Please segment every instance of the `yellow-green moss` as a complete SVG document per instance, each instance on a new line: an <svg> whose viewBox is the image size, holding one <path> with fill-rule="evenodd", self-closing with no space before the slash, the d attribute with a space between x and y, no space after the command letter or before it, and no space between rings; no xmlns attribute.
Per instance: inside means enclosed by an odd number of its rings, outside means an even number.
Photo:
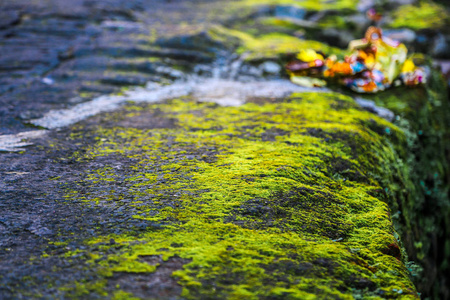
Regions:
<svg viewBox="0 0 450 300"><path fill-rule="evenodd" d="M122 291L118 290L120 291L115 292L112 298L112 300L139 300L139 298L135 297L130 293L129 293Z"/></svg>
<svg viewBox="0 0 450 300"><path fill-rule="evenodd" d="M250 34L241 31L228 29L218 26L211 30L211 32L216 40L220 40L225 42L231 38L233 38L239 47L237 51L239 54L243 54L246 61L254 61L272 59L277 59L288 54L293 54L297 53L302 49L312 49L323 52L329 55L334 54L341 56L343 55L343 50L333 47L317 41L307 40L303 40L287 34L275 33L263 35L256 38Z"/></svg>
<svg viewBox="0 0 450 300"><path fill-rule="evenodd" d="M83 195L75 189L68 194L68 198L102 206L114 206L124 198L131 200L125 206L134 212L134 218L163 226L138 233L103 236L86 241L86 253L102 278L108 278L116 272L150 273L159 267L144 263L142 257L160 255L165 261L174 256L187 260L185 266L173 274L183 287L182 296L189 299L209 298L222 299L258 299L268 297L288 299L343 298L364 297L368 299L394 298L417 299L417 294L410 280L391 220L387 203L401 187L396 178L407 180L395 148L405 142L402 132L391 124L357 108L351 98L333 93L300 93L283 102L249 103L241 107L219 107L214 104L175 100L165 104L148 105L142 109L129 108L133 115L148 111L157 111L177 121L175 127L144 130L129 128L97 128L94 133L98 141L84 153L77 155L78 159L119 156L133 160L125 175L110 166L89 170L81 184L84 190ZM118 193L112 188L100 197L95 192L95 187L104 185L126 187L127 195ZM107 250L118 245L118 251Z"/></svg>
<svg viewBox="0 0 450 300"><path fill-rule="evenodd" d="M450 111L447 97L448 93L444 77L438 72L432 71L426 88L421 87L413 88L400 87L378 94L366 95L366 97L375 101L377 105L386 107L392 110L397 116L395 123L401 127L407 137L408 146L403 149L406 165L411 170L410 181L405 188L405 192L398 194L395 201L391 203L391 207L396 225L411 259L423 267L425 272L428 276L415 276L418 289L429 295L433 293L438 297L439 283L429 279L434 277L441 278L449 273L450 252L446 250L445 245L450 245L449 224L450 217L449 182L448 176L449 172L448 153L450 146L449 130L450 126L449 115ZM429 260L438 251L442 251L442 255L437 262ZM430 243L430 236L436 236L438 243ZM435 265L440 265L436 270Z"/></svg>
<svg viewBox="0 0 450 300"><path fill-rule="evenodd" d="M415 29L440 28L444 27L445 24L448 23L448 15L444 7L433 2L429 1L422 0L416 5L408 5L400 6L393 14L393 21L390 25L391 27L396 28L405 27Z"/></svg>
<svg viewBox="0 0 450 300"><path fill-rule="evenodd" d="M287 5L301 8L312 11L331 10L356 10L356 1L346 0L333 1L325 0L305 0L301 1L295 0L241 0L234 4L235 5L240 7L245 6L249 6L251 7L267 5Z"/></svg>

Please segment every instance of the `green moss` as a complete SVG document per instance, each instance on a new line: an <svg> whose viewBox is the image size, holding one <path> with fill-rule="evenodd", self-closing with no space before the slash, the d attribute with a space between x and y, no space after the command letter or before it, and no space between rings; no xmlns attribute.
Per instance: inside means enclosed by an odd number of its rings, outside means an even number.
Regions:
<svg viewBox="0 0 450 300"><path fill-rule="evenodd" d="M440 28L444 27L447 22L448 24L448 16L446 10L443 6L436 4L431 1L422 0L416 5L408 5L400 6L393 14L393 21L390 25L391 27L396 28L405 27L418 30L419 29L435 28Z"/></svg>
<svg viewBox="0 0 450 300"><path fill-rule="evenodd" d="M109 278L115 273L151 273L159 268L143 261L144 257L159 255L166 261L173 256L186 260L186 265L173 273L183 288L182 296L189 299L243 299L277 298L284 299L335 298L350 299L361 295L369 299L392 298L416 299L417 295L404 264L406 258L401 251L390 217L388 203L402 187L402 182L393 183L398 178L409 180L401 168L401 160L395 149L407 142L401 130L387 122L359 109L351 98L333 93L301 93L281 102L249 103L241 107L218 107L214 104L175 100L165 104L147 105L142 110L132 106L121 114L136 114L158 110L166 117L176 119L176 127L145 130L129 128L97 128L92 134L97 137L97 142L76 158L82 160L120 156L133 161L124 174L109 166L89 170L79 185L68 194L68 198L100 206L124 205L139 220L160 225L158 230L153 229L125 234L102 236L87 241L85 253L101 278ZM111 186L100 197L96 187Z"/></svg>
<svg viewBox="0 0 450 300"><path fill-rule="evenodd" d="M103 279L96 281L90 282L89 280L85 280L80 282L75 282L70 286L61 288L61 291L66 292L67 298L74 299L78 299L87 297L90 293L95 292L100 296L107 296L107 293L103 290L107 281Z"/></svg>
<svg viewBox="0 0 450 300"><path fill-rule="evenodd" d="M353 25L349 24L349 21L344 17L346 16L338 15L328 15L330 16L326 16L323 18L318 22L321 29L322 28L335 28L340 30L351 29L352 29L351 26Z"/></svg>
<svg viewBox="0 0 450 300"><path fill-rule="evenodd" d="M282 19L274 17L268 17L261 19L258 25L268 25L272 27L272 31L270 32L279 32L283 28L291 30L299 30L303 28L303 27L288 19ZM273 28L275 28L278 30L273 30Z"/></svg>
<svg viewBox="0 0 450 300"><path fill-rule="evenodd" d="M98 236L84 242L83 248L62 252L65 259L85 258L96 276L66 285L60 291L80 297L96 296L117 299L133 299L132 291L121 289L120 285L110 286L116 274L154 274L172 258L179 257L185 262L172 274L183 288L182 297L189 299L306 299L326 298L352 299L419 298L410 277L414 264L409 263L403 245L407 248L411 258L426 266L426 257L434 250L426 238L441 223L448 222L448 200L444 181L449 169L445 164L446 113L444 91L431 87L427 89L393 89L387 92L368 96L400 116L394 125L358 108L351 98L335 93L298 93L282 101L266 99L239 107L225 107L183 99L150 105L129 104L124 110L104 115L100 124L113 124L118 121L159 114L173 121L173 126L150 126L146 129L108 126L94 128L76 127L70 138L88 138L93 142L72 156L73 161L92 163L79 182L70 184L65 196L67 200L98 208L121 210L136 224L126 232ZM287 54L308 48L342 56L344 51L319 42L304 40L283 33L263 34L260 29L250 33L217 26L207 31L208 48L222 44L244 56L247 61L282 60ZM321 3L306 1L299 4L311 10L354 7L354 2L342 1ZM253 8L262 4L294 5L294 1L240 1ZM417 213L427 207L444 212L437 220L432 213L423 218ZM294 30L299 29L286 21L266 19L268 23ZM150 265L145 258L162 256L162 262ZM320 25L327 26L341 18L332 16ZM188 33L204 40L203 29ZM448 257L443 260L442 275L448 268ZM437 232L445 240L446 230ZM100 168L96 163L97 159L104 162ZM53 245L64 247L68 242ZM56 255L50 251L44 257ZM417 151L419 158L411 156Z"/></svg>
<svg viewBox="0 0 450 300"><path fill-rule="evenodd" d="M228 29L217 26L211 31L215 38L224 42L230 39L234 39L235 45L239 45L237 52L242 55L244 55L245 61L260 61L270 59L279 59L286 56L288 54L293 54L297 53L302 49L312 49L323 52L329 55L331 54L335 54L339 56L343 56L343 50L333 47L332 47L320 42L309 40L303 40L287 34L275 33L263 35L256 38L250 34L241 31Z"/></svg>
<svg viewBox="0 0 450 300"><path fill-rule="evenodd" d="M112 297L113 300L139 300L140 298L135 297L130 293L129 293L122 291L118 290L120 291L115 292L113 296Z"/></svg>
<svg viewBox="0 0 450 300"><path fill-rule="evenodd" d="M320 0L305 0L301 1L291 0L241 0L234 4L235 5L240 7L245 6L256 7L254 6L273 5L287 5L302 8L308 10L314 11L329 10L356 10L356 5L355 1L347 0L336 1Z"/></svg>
<svg viewBox="0 0 450 300"><path fill-rule="evenodd" d="M238 50L238 53L247 53L246 60L278 59L281 56L291 53L297 53L302 49L313 49L317 51L321 51L327 54L342 54L342 50L332 47L320 42L309 40L304 40L284 34L269 34L262 36L257 39L249 39L244 41L244 45Z"/></svg>
<svg viewBox="0 0 450 300"><path fill-rule="evenodd" d="M427 276L415 276L415 280L420 290L430 294L436 283L428 279L434 277L442 277L449 272L450 252L445 250L445 245L450 243L449 235L450 203L448 194L449 174L448 152L450 148L449 118L450 108L448 104L446 84L441 74L433 71L426 88L396 88L377 94L364 96L373 100L379 105L391 109L397 116L395 123L404 131L407 138L407 146L403 149L405 160L410 171L411 180L404 192L397 195L397 199L390 205L395 215L394 221L407 249L411 259L422 266ZM433 262L429 259L437 252L442 253L437 262ZM437 243L430 243L430 236L436 236ZM436 269L435 264L441 266Z"/></svg>

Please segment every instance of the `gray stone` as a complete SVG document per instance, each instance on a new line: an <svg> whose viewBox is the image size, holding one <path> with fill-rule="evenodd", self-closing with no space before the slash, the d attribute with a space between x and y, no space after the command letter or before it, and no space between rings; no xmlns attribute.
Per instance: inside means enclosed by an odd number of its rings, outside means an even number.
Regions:
<svg viewBox="0 0 450 300"><path fill-rule="evenodd" d="M430 52L432 56L439 58L450 58L450 44L449 37L443 35L443 34L439 33L435 38L432 45Z"/></svg>
<svg viewBox="0 0 450 300"><path fill-rule="evenodd" d="M433 64L441 69L442 73L448 77L450 76L450 60L435 60L433 63Z"/></svg>
<svg viewBox="0 0 450 300"><path fill-rule="evenodd" d="M368 10L373 7L374 7L382 5L387 5L392 8L393 7L397 7L403 5L409 5L413 4L417 2L417 0L360 0L357 6L358 11L366 13L365 12Z"/></svg>
<svg viewBox="0 0 450 300"><path fill-rule="evenodd" d="M388 3L398 6L405 5L411 5L417 3L417 0L387 0Z"/></svg>
<svg viewBox="0 0 450 300"><path fill-rule="evenodd" d="M274 75L278 75L281 71L281 69L282 69L280 65L274 62L270 61L266 61L259 66L260 70L261 70L265 73Z"/></svg>
<svg viewBox="0 0 450 300"><path fill-rule="evenodd" d="M30 121L32 124L49 129L55 129L65 127L102 112L107 112L118 108L127 101L142 102L150 103L189 95L193 95L203 101L215 102L221 105L228 106L235 106L243 104L247 98L256 97L280 98L285 97L294 92L317 91L327 91L327 89L307 88L296 85L287 80L277 80L255 81L255 80L243 83L238 81L214 79L206 80L197 78L189 81L178 81L171 85L163 86L155 84L149 84L145 87L137 87L130 89L120 96L116 95L105 95L76 105L68 109L53 110L45 114L42 118ZM252 67L258 71L261 72L258 68Z"/></svg>
<svg viewBox="0 0 450 300"><path fill-rule="evenodd" d="M417 36L415 32L413 30L404 28L406 29L386 30L384 30L382 35L391 39L399 41L403 43L411 43L415 41Z"/></svg>
<svg viewBox="0 0 450 300"><path fill-rule="evenodd" d="M290 17L278 17L281 19L291 23L291 24L296 25L300 27L307 28L318 28L318 24L314 21L308 20L299 19Z"/></svg>
<svg viewBox="0 0 450 300"><path fill-rule="evenodd" d="M274 13L276 17L287 17L297 19L304 19L306 15L306 10L304 9L292 6L277 6L275 7L275 11Z"/></svg>
<svg viewBox="0 0 450 300"><path fill-rule="evenodd" d="M356 14L348 17L346 17L346 21L351 24L360 32L365 32L366 30L370 25L371 21L367 18L365 14Z"/></svg>
<svg viewBox="0 0 450 300"><path fill-rule="evenodd" d="M40 138L48 132L45 130L37 130L33 131L24 132L14 135L0 135L0 152L15 152L24 151L24 147L30 146L34 144L28 141L33 139Z"/></svg>
<svg viewBox="0 0 450 300"><path fill-rule="evenodd" d="M324 30L323 30L321 34L322 38L326 40L327 42L328 43L332 45L336 45L342 48L346 48L351 41L355 39L354 35L350 32L346 30L339 30L335 28L328 28Z"/></svg>
<svg viewBox="0 0 450 300"><path fill-rule="evenodd" d="M37 119L38 118L42 117L42 113L38 111L34 110L25 110L19 114L19 118L23 120Z"/></svg>
<svg viewBox="0 0 450 300"><path fill-rule="evenodd" d="M395 119L395 115L393 112L388 109L381 107L376 106L375 102L373 101L358 97L355 98L356 103L364 109L370 112L374 113L383 118L391 122Z"/></svg>
<svg viewBox="0 0 450 300"><path fill-rule="evenodd" d="M134 22L124 21L117 21L107 20L103 22L102 21L101 27L108 29L117 30L124 30L133 31L140 30L143 28L143 24L138 23Z"/></svg>
<svg viewBox="0 0 450 300"><path fill-rule="evenodd" d="M180 79L185 77L184 73L180 71L169 67L163 66L160 66L156 67L156 72L164 76L170 77L172 79Z"/></svg>
<svg viewBox="0 0 450 300"><path fill-rule="evenodd" d="M259 77L262 75L263 71L259 68L257 68L253 66L247 65L243 65L240 70L240 75L248 76L253 77Z"/></svg>
<svg viewBox="0 0 450 300"><path fill-rule="evenodd" d="M28 228L29 231L34 234L41 237L44 236L52 235L53 233L53 231L45 227L40 225L41 224L33 224L32 226Z"/></svg>
<svg viewBox="0 0 450 300"><path fill-rule="evenodd" d="M378 2L375 0L360 0L357 6L358 11L365 13L368 10L374 6Z"/></svg>
<svg viewBox="0 0 450 300"><path fill-rule="evenodd" d="M8 28L8 27L16 24L20 22L20 16L18 12L16 11L0 11L0 29Z"/></svg>

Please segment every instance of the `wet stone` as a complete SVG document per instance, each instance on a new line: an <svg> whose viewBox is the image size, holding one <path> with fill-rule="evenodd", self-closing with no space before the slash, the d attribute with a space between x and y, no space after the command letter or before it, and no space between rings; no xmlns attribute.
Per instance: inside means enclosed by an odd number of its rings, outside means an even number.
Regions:
<svg viewBox="0 0 450 300"><path fill-rule="evenodd" d="M18 11L14 11L12 10L10 11L0 11L0 30L7 28L11 26L19 24L21 19Z"/></svg>
<svg viewBox="0 0 450 300"><path fill-rule="evenodd" d="M407 29L402 29L398 30L384 30L383 33L386 37L399 41L403 43L413 43L416 39L417 38L416 34L413 30Z"/></svg>
<svg viewBox="0 0 450 300"><path fill-rule="evenodd" d="M443 34L439 34L434 38L431 49L431 53L434 57L444 59L449 59L450 57L450 36L444 36Z"/></svg>
<svg viewBox="0 0 450 300"><path fill-rule="evenodd" d="M287 17L297 19L304 19L306 15L307 11L304 9L293 6L276 6L274 10L274 16L277 17Z"/></svg>
<svg viewBox="0 0 450 300"><path fill-rule="evenodd" d="M261 75L284 76L281 66L284 58L275 57L257 67L244 63L238 55L228 56L232 49L212 38L208 31L190 32L198 24L227 21L223 3L212 1L184 1L54 0L50 2L17 0L13 2L20 10L2 10L6 2L0 3L0 27L5 26L0 62L0 133L10 133L15 146L0 155L0 191L0 274L0 295L9 298L22 298L27 293L48 298L82 297L127 299L131 297L171 299L206 299L245 298L251 294L271 298L308 297L312 293L332 298L385 296L391 298L418 296L403 264L403 252L396 240L387 204L400 197L411 183L405 173L408 160L398 153L404 150L402 130L373 114L392 121L394 113L362 98L359 108L352 99L325 89L303 89L284 80L262 80ZM292 6L259 7L255 16L272 16L293 21L291 25L317 29L317 22L331 12L315 12L305 22L306 10ZM28 137L14 134L40 124L53 128L45 137ZM338 45L347 43L349 32L326 31L322 39ZM24 121L48 115L49 110L67 123L46 122L29 124ZM402 284L402 295L390 288ZM100 97L118 91L120 95ZM383 193L385 186L393 189Z"/></svg>
<svg viewBox="0 0 450 300"><path fill-rule="evenodd" d="M322 31L319 34L323 40L327 41L330 45L333 45L341 48L345 48L349 43L350 42L355 39L354 35L350 32L345 30L340 30L333 28L327 28Z"/></svg>
<svg viewBox="0 0 450 300"><path fill-rule="evenodd" d="M266 61L268 62L265 62L259 66L259 69L268 74L277 75L281 72L281 66L278 64L274 62Z"/></svg>

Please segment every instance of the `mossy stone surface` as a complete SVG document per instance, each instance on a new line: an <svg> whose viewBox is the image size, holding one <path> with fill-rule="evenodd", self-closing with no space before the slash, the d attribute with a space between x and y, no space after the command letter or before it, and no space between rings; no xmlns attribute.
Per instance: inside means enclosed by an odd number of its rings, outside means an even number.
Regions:
<svg viewBox="0 0 450 300"><path fill-rule="evenodd" d="M117 275L134 276L154 273L172 259L182 262L172 274L182 288L181 297L189 299L274 299L306 299L325 298L352 299L356 297L417 299L417 294L404 263L406 258L397 239L389 211L389 188L395 190L395 186L383 186L382 181L406 180L396 148L406 142L402 131L388 122L358 108L351 98L335 93L301 93L276 101L264 99L238 107L219 107L215 104L197 103L187 99L152 105L126 107L123 111L104 116L105 128L77 128L95 137L96 142L82 152L75 153L74 158L79 161L110 161L110 165L88 170L77 186L67 191L67 200L82 201L87 205L115 207L142 221L147 230L102 236L85 241L86 250L65 253L66 258L86 256L88 265L97 271L99 285L67 286L81 295L96 293L133 293L133 289L116 292L121 289L108 283L117 281ZM138 118L142 114L159 115L160 125L147 128L117 127L107 121ZM116 162L125 159L132 162L124 169L114 167ZM151 263L155 257L162 259L155 264Z"/></svg>
<svg viewBox="0 0 450 300"><path fill-rule="evenodd" d="M246 62L260 62L268 60L276 60L282 63L288 57L296 54L301 49L313 49L327 54L328 55L334 54L340 57L344 57L344 51L338 48L330 46L324 43L312 40L304 40L288 34L282 33L271 33L254 36L251 34L243 31L225 28L221 26L217 26L208 31L211 38L230 46L234 46L236 52L242 56Z"/></svg>
<svg viewBox="0 0 450 300"><path fill-rule="evenodd" d="M404 150L410 170L411 181L404 193L399 194L392 209L399 232L408 251L410 259L425 267L424 274L429 274L423 278L416 278L417 285L420 290L438 292L441 280L448 272L450 264L450 253L447 249L450 244L450 203L448 194L449 178L449 166L450 132L448 94L444 77L438 72L433 72L429 80L427 88L398 88L389 90L383 93L367 96L367 98L374 100L377 104L391 109L397 116L394 123L401 127L407 137L408 145ZM435 260L440 262L435 267Z"/></svg>
<svg viewBox="0 0 450 300"><path fill-rule="evenodd" d="M131 103L119 111L94 117L56 135L54 143L42 147L56 163L73 169L73 177L53 176L47 179L59 184L65 198L59 205L65 205L81 222L71 220L53 236L46 238L41 255L24 259L24 269L29 268L35 273L12 283L1 277L13 295L32 298L159 299L418 299L411 259L425 266L432 266L431 254L442 249L430 243L430 236L448 241L448 198L447 189L448 111L445 86L434 70L433 79L425 89L395 89L369 97L379 105L390 108L399 117L393 124L359 108L351 97L341 94L349 91L297 93L282 99L255 98L240 107L223 107L188 97L150 105ZM282 64L289 55L307 47L342 57L343 51L320 42L299 39L291 34L298 29L293 23L275 24L271 18L264 20L270 25L282 25L290 30L272 33L242 29L248 24L182 27L175 35L151 36L146 42L169 48L183 47L189 51L177 58L178 64L172 67L190 72L183 59L197 57L201 63L212 62L220 48L241 56L243 63L257 63L269 60ZM230 8L248 13L257 7L279 5L303 7L311 11L342 9L342 16L354 11L356 3L347 1L240 1ZM448 254L439 252L442 265L439 271L426 272L428 284L416 279L422 291L440 287L436 278L448 269ZM126 63L140 72L142 61L131 59ZM332 16L319 25L326 27L341 16ZM433 211L441 212L436 218Z"/></svg>

